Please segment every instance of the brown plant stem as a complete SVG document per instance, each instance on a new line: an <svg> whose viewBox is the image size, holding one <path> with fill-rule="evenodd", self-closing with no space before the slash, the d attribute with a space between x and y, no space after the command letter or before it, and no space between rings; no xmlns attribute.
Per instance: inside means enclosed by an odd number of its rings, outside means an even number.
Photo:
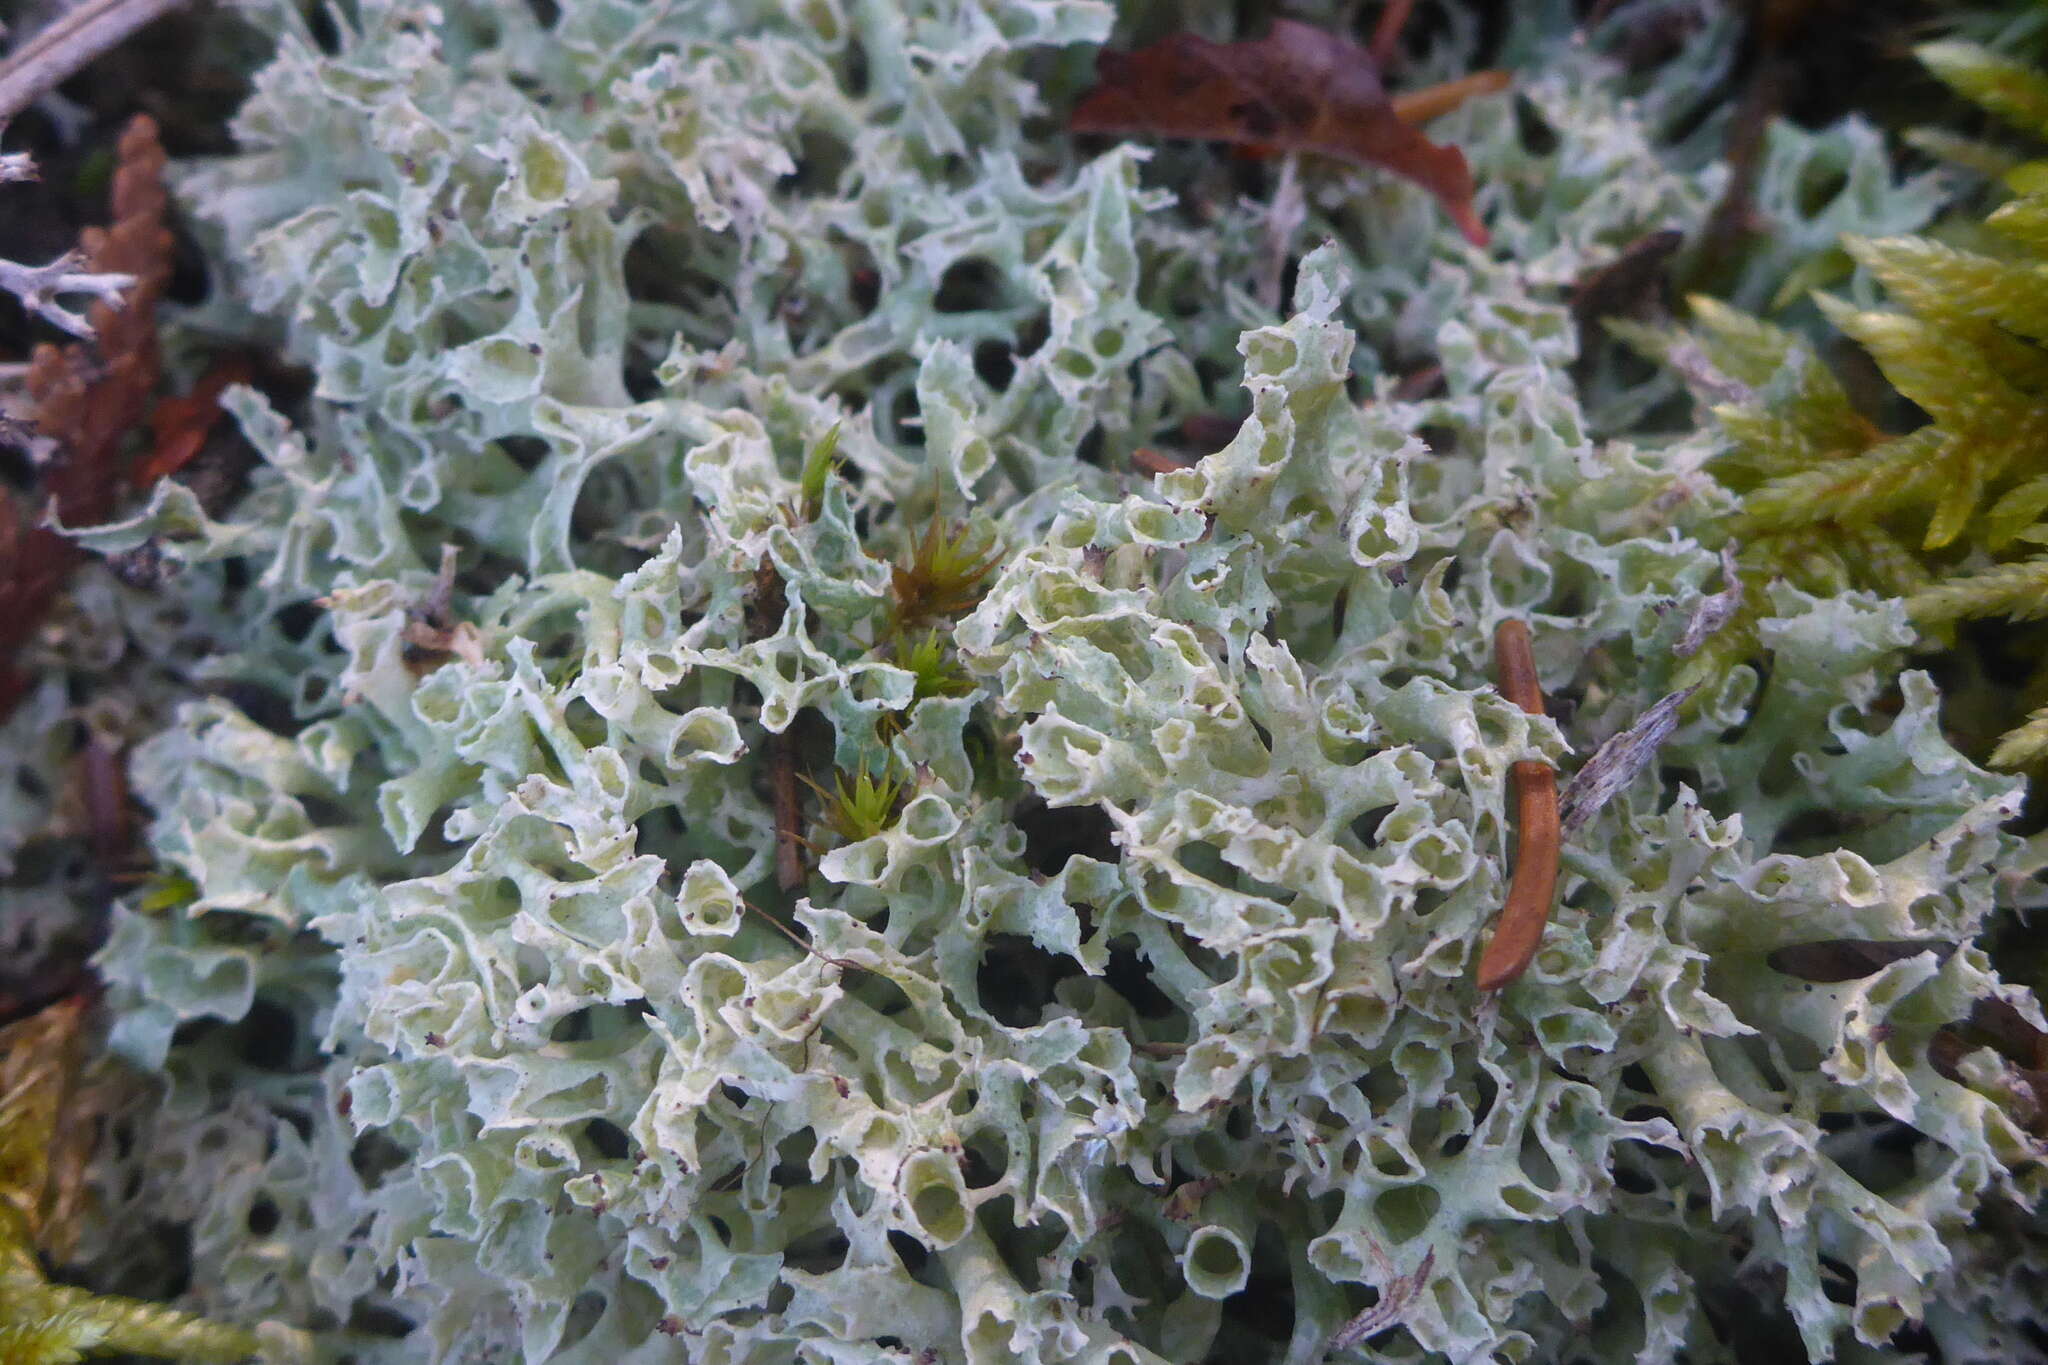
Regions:
<svg viewBox="0 0 2048 1365"><path fill-rule="evenodd" d="M1551 911L1559 870L1561 835L1555 772L1547 763L1520 760L1512 765L1510 778L1517 809L1517 842L1515 866L1505 906L1494 934L1481 955L1476 981L1481 991L1497 991L1517 980L1533 960ZM1497 628L1495 644L1500 693L1531 715L1544 715L1544 705L1534 663L1530 632L1525 622L1510 619Z"/></svg>

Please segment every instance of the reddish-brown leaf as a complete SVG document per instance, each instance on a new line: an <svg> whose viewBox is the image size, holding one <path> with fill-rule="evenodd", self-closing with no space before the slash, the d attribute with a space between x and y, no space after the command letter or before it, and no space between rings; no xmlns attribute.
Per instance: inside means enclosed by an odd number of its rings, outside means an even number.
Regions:
<svg viewBox="0 0 2048 1365"><path fill-rule="evenodd" d="M1767 962L1774 970L1814 983L1837 984L1870 976L1893 963L1930 952L1943 959L1953 952L1956 945L1940 941L1867 941L1851 939L1830 939L1781 946L1768 954Z"/></svg>
<svg viewBox="0 0 2048 1365"><path fill-rule="evenodd" d="M136 488L144 488L186 466L199 452L221 414L219 398L228 386L252 381L254 370L247 356L233 356L212 366L188 395L160 400L150 414L151 448L130 469L130 480Z"/></svg>
<svg viewBox="0 0 2048 1365"><path fill-rule="evenodd" d="M1221 45L1192 34L1178 34L1129 53L1102 51L1097 58L1098 85L1078 103L1069 121L1074 132L1167 136L1314 153L1393 171L1420 184L1437 198L1470 242L1484 246L1488 237L1472 206L1473 180L1461 151L1433 143L1403 120L1381 84L1378 65L1367 50L1312 25L1277 18L1265 39Z"/></svg>

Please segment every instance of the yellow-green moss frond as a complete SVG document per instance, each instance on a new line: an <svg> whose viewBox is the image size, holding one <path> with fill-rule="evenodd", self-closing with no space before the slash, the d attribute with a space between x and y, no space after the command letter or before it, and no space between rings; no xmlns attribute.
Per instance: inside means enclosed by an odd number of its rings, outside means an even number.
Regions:
<svg viewBox="0 0 2048 1365"><path fill-rule="evenodd" d="M9 1362L73 1362L89 1354L120 1352L219 1365L245 1360L255 1355L259 1346L254 1333L159 1305L115 1296L92 1295L76 1288L0 1279L0 1359Z"/></svg>
<svg viewBox="0 0 2048 1365"><path fill-rule="evenodd" d="M1944 423L1967 427L1984 425L1993 417L2025 409L2028 398L2006 381L1983 351L1953 330L1907 313L1879 310L1860 310L1830 296L1815 296L1823 312L1838 329L1865 346L1896 390Z"/></svg>
<svg viewBox="0 0 2048 1365"><path fill-rule="evenodd" d="M2040 527L2044 514L2048 514L2048 475L2041 475L2028 480L2012 488L1998 498L1984 514L1983 527L1987 546L1994 551L2006 549L2016 541L2025 538L2030 529Z"/></svg>
<svg viewBox="0 0 2048 1365"><path fill-rule="evenodd" d="M1874 521L1925 497L1937 482L1937 461L1946 435L1939 427L1930 426L1881 445L1855 458L1832 461L1764 484L1745 499L1740 516L1745 529L1782 531L1834 522Z"/></svg>
<svg viewBox="0 0 2048 1365"><path fill-rule="evenodd" d="M2020 620L2048 618L2048 555L2022 561L2002 564L1949 580L1915 594L1907 604L1915 620L1927 627L1945 626L1963 620L1994 616Z"/></svg>
<svg viewBox="0 0 2048 1365"><path fill-rule="evenodd" d="M1933 577L1915 549L1885 527L1877 524L1861 524L1839 528L1838 544L1843 557L1852 564L1856 585L1896 597L1910 596L1926 587Z"/></svg>
<svg viewBox="0 0 2048 1365"><path fill-rule="evenodd" d="M1865 453L1884 434L1856 408L1839 379L1797 335L1705 297L1690 299L1693 326L1687 329L1659 329L1640 325L1610 328L1640 352L1678 368L1702 400L1709 403L1731 446L1714 464L1715 476L1736 492Z"/></svg>
<svg viewBox="0 0 2048 1365"><path fill-rule="evenodd" d="M69 1365L84 1358L85 1353L98 1347L106 1339L104 1327L90 1320L89 1316L73 1311L55 1313L35 1313L33 1321L9 1323L0 1320L0 1359L11 1365Z"/></svg>
<svg viewBox="0 0 2048 1365"><path fill-rule="evenodd" d="M1693 295L1686 300L1696 329L1695 337L1710 363L1730 379L1749 388L1762 388L1784 368L1800 345L1795 335L1706 295Z"/></svg>
<svg viewBox="0 0 2048 1365"><path fill-rule="evenodd" d="M819 822L846 843L855 843L883 832L894 822L897 806L906 786L902 779L886 772L878 775L863 769L854 775L840 769L836 773L833 787L828 789L805 776L805 781L821 801Z"/></svg>
<svg viewBox="0 0 2048 1365"><path fill-rule="evenodd" d="M233 1362L254 1355L258 1343L251 1332L150 1303L48 1283L37 1252L67 1241L70 1206L79 1186L76 1172L92 1127L68 1112L82 1055L83 1002L67 999L0 1030L0 1360L10 1365L61 1365L98 1352L122 1352L201 1362Z"/></svg>
<svg viewBox="0 0 2048 1365"><path fill-rule="evenodd" d="M2048 707L2031 712L2025 723L2002 736L1988 761L1990 767L2011 770L2038 766L2048 759Z"/></svg>
<svg viewBox="0 0 2048 1365"><path fill-rule="evenodd" d="M836 422L810 447L800 474L799 493L799 510L805 520L814 520L820 515L826 486L836 463L841 424Z"/></svg>
<svg viewBox="0 0 2048 1365"><path fill-rule="evenodd" d="M1756 404L1723 404L1713 411L1734 448L1716 461L1716 475L1732 487L1741 490L1755 483L1786 476L1863 454L1884 435L1853 409L1838 382L1818 361L1806 356L1805 370L1791 399L1780 408Z"/></svg>
<svg viewBox="0 0 2048 1365"><path fill-rule="evenodd" d="M965 697L976 685L948 650L946 636L935 628L920 639L913 641L899 637L891 662L911 673L914 679L913 701L934 697Z"/></svg>
<svg viewBox="0 0 2048 1365"><path fill-rule="evenodd" d="M1922 236L1846 237L1841 245L1888 293L1889 307L1868 309L1817 294L1824 316L1867 351L1891 386L1931 419L1906 435L1885 435L1808 347L1781 330L1711 302L1695 301L1689 340L1667 340L1662 353L1716 415L1730 446L1709 468L1742 501L1726 531L1741 545L1745 579L1782 577L1810 593L1857 588L1905 598L1913 617L1933 638L1953 642L1956 624L1989 616L2024 621L2048 618L2048 554L2008 563L1987 562L2048 544L2048 165L1973 144L1962 151L2002 177L2014 198L1978 225L1953 225L1942 240ZM1951 42L1923 46L1919 56L1950 86L2026 131L2048 136L2048 76L1982 48ZM1997 744L1994 763L2020 768L2048 761L2048 706ZM1687 666L1691 675L1734 666L1758 646L1737 621ZM1947 578L1964 549L1981 569ZM2036 692L2014 706L2015 712L2042 704ZM1990 717L1982 727L1987 738L2001 723Z"/></svg>
<svg viewBox="0 0 2048 1365"><path fill-rule="evenodd" d="M936 518L913 544L907 558L890 570L895 603L894 623L899 629L915 623L964 614L980 600L982 581L1003 561L1004 549L992 527L964 524L947 527Z"/></svg>
<svg viewBox="0 0 2048 1365"><path fill-rule="evenodd" d="M32 1265L35 1247L63 1254L71 1242L73 1221L81 1195L89 1124L68 1115L83 1054L81 1030L86 1006L76 998L60 1001L0 1030L0 1199L20 1222L20 1252Z"/></svg>
<svg viewBox="0 0 2048 1365"><path fill-rule="evenodd" d="M1945 40L1921 45L1915 50L1918 58L1932 73L1958 93L2025 132L2048 137L2048 78L2025 64L1968 41Z"/></svg>
<svg viewBox="0 0 2048 1365"><path fill-rule="evenodd" d="M2048 253L2048 198L2030 195L2006 203L1989 215L1986 225L2008 239L2041 253Z"/></svg>
<svg viewBox="0 0 2048 1365"><path fill-rule="evenodd" d="M1844 237L1845 248L1884 284L1897 301L1929 320L1956 315L1995 323L2036 341L2048 337L2048 277L2034 264L1997 258L1955 248L1929 238L1908 236L1866 238Z"/></svg>
<svg viewBox="0 0 2048 1365"><path fill-rule="evenodd" d="M2020 160L2011 150L1984 139L1968 137L1944 129L1914 128L1903 133L1905 143L1933 159L1994 179L2007 174Z"/></svg>

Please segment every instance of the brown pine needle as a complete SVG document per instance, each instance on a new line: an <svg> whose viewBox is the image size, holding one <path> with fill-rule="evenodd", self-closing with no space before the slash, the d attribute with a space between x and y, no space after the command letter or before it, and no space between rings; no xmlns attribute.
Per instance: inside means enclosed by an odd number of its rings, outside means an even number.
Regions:
<svg viewBox="0 0 2048 1365"><path fill-rule="evenodd" d="M1482 954L1476 975L1480 991L1497 991L1517 980L1533 960L1552 909L1559 869L1561 836L1555 772L1547 763L1520 760L1513 765L1510 778L1517 806L1517 844L1515 866L1506 903L1494 934ZM1509 620L1498 626L1495 641L1500 692L1530 715L1544 715L1544 704L1536 672L1529 629L1523 621Z"/></svg>
<svg viewBox="0 0 2048 1365"><path fill-rule="evenodd" d="M1418 126L1452 111L1470 99L1504 90L1511 84L1511 74L1505 70L1492 68L1419 90L1391 97L1392 112L1403 122L1412 126Z"/></svg>

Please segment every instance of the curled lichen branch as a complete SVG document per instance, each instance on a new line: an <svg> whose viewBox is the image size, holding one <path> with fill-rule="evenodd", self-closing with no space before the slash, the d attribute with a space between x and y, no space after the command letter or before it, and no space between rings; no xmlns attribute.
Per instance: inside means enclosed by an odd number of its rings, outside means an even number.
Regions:
<svg viewBox="0 0 2048 1365"><path fill-rule="evenodd" d="M41 266L30 266L0 258L0 287L15 295L26 309L77 337L91 339L94 330L86 317L59 304L56 299L65 295L87 294L113 305L119 305L122 293L136 283L135 275L111 272L103 273L77 269L83 262L78 252L71 251Z"/></svg>

